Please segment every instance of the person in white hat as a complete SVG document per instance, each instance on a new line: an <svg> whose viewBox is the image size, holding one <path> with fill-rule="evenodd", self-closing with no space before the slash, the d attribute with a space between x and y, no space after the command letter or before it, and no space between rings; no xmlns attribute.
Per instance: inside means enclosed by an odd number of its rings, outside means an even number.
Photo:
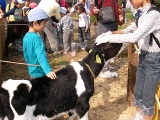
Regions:
<svg viewBox="0 0 160 120"><path fill-rule="evenodd" d="M40 65L38 66L28 66L29 74L31 78L35 78L45 76L45 75L51 78L51 79L55 79L56 77L56 75L52 70L48 62L48 61L44 45L43 41L40 35L36 33L43 31L43 30L45 27L46 22L50 19L46 12L40 8L35 8L31 10L30 11L28 14L29 27L29 31L26 34L23 39L23 52L26 63L29 64Z"/></svg>
<svg viewBox="0 0 160 120"><path fill-rule="evenodd" d="M71 55L74 56L76 55L76 48L77 50L76 45L76 43L74 41L73 32L74 24L72 19L69 15L68 13L67 15L67 9L64 7L60 7L60 10L61 18L59 22L59 30L63 37L61 38L63 38L64 50L64 54L67 54L71 52Z"/></svg>

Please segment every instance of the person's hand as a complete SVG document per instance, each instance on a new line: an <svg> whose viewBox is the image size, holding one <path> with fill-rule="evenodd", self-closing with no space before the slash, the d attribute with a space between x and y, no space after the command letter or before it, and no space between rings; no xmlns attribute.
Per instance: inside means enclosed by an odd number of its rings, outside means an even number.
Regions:
<svg viewBox="0 0 160 120"><path fill-rule="evenodd" d="M56 72L51 71L53 72L48 73L47 76L48 77L52 79L56 79L57 77L55 73Z"/></svg>
<svg viewBox="0 0 160 120"><path fill-rule="evenodd" d="M88 30L88 28L85 28L85 32L89 31Z"/></svg>
<svg viewBox="0 0 160 120"><path fill-rule="evenodd" d="M97 14L100 12L99 8L98 10L96 6L95 8L94 6L93 11L96 15Z"/></svg>
<svg viewBox="0 0 160 120"><path fill-rule="evenodd" d="M96 45L97 45L108 42L110 41L106 38L109 38L112 33L112 32L109 31L109 32L104 33L98 36L95 41Z"/></svg>

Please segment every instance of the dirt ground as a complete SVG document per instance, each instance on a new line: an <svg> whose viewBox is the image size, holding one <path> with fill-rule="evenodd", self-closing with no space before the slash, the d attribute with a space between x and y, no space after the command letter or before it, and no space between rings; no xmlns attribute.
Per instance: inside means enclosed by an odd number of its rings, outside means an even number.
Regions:
<svg viewBox="0 0 160 120"><path fill-rule="evenodd" d="M127 54L127 50L125 50L115 59L114 63L110 63L115 69L114 71L118 73L118 77L116 78L106 79L96 78L95 81L95 90L94 95L90 100L90 104L89 119L92 120L132 120L135 112L135 108L131 106L128 106L128 102L126 101L127 87L127 73L128 65ZM27 68L26 66L4 63L3 66L2 73L0 76L0 81L6 80L10 78L13 79L23 79L28 77ZM63 66L68 64L72 61L75 61L84 58L87 54L87 53L83 51L79 51L76 56L74 58L69 55L61 55L55 56L51 54L49 55L48 56L50 63L54 69L59 69ZM24 62L24 61L22 53L18 53L14 51L12 51L9 57L4 60L6 60L20 62ZM96 37L95 36L94 29L92 25L91 30L92 36ZM56 120L66 120L66 119L62 117L60 118ZM75 39L77 39L77 33L75 33Z"/></svg>

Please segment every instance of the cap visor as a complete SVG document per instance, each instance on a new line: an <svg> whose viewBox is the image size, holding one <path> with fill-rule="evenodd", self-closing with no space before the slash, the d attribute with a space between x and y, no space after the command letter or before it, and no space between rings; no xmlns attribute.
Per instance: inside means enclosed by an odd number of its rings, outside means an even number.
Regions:
<svg viewBox="0 0 160 120"><path fill-rule="evenodd" d="M43 19L45 20L51 20L51 18L49 17L47 18Z"/></svg>

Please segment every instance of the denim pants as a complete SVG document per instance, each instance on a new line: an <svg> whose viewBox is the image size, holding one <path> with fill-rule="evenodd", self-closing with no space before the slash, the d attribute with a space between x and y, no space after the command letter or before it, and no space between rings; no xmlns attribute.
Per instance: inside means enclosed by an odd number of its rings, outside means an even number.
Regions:
<svg viewBox="0 0 160 120"><path fill-rule="evenodd" d="M159 80L160 80L160 52L155 53L151 53L147 52L141 50L141 54L139 56L139 64L137 68L137 75L135 88L134 95L135 99L134 103L135 107L140 107L142 110L144 114L149 115L153 115L154 113L154 104L156 88L157 88Z"/></svg>

